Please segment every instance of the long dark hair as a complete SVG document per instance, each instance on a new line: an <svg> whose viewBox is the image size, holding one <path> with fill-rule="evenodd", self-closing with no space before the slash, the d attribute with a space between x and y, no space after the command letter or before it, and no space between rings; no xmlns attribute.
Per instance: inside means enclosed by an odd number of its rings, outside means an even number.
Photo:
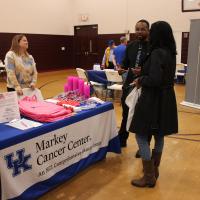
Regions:
<svg viewBox="0 0 200 200"><path fill-rule="evenodd" d="M20 40L24 37L27 37L23 34L20 34L16 35L13 37L11 46L10 50L14 52L19 56L20 56L20 48L19 44ZM25 51L25 55L28 56L29 55L27 51Z"/></svg>
<svg viewBox="0 0 200 200"><path fill-rule="evenodd" d="M171 54L175 55L177 54L176 49L176 45L171 26L166 22L164 21L157 21L151 25L150 34L150 40L151 50L158 48L163 48L168 49L171 53Z"/></svg>

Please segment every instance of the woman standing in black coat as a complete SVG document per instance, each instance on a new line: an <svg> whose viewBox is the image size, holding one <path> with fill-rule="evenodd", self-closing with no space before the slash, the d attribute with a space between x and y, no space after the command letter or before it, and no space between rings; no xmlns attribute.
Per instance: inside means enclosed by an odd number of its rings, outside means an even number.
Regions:
<svg viewBox="0 0 200 200"><path fill-rule="evenodd" d="M142 70L141 75L138 79L134 81L137 88L142 88L141 96L140 96L136 105L132 123L131 121L130 132L136 133L136 138L139 148L143 165L144 176L140 179L136 180L132 180L131 184L138 187L154 187L159 174L158 168L160 163L164 142L164 136L178 132L178 126L177 109L174 88L174 80L176 65L176 46L171 27L167 22L159 21L152 24L150 31L150 40L151 50L149 55ZM148 136L154 134L155 142L155 146L152 152L152 154L148 142Z"/></svg>

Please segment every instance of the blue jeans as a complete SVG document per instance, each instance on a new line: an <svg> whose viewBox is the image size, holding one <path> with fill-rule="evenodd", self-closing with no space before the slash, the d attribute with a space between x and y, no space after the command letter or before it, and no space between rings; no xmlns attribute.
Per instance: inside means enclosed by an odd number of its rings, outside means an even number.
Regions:
<svg viewBox="0 0 200 200"><path fill-rule="evenodd" d="M139 151L142 159L145 160L151 160L151 151L150 147L148 143L148 135L146 134L136 134L136 140L139 147ZM155 134L154 137L155 142L154 151L157 152L161 153L163 149L164 143L164 136L162 136Z"/></svg>
<svg viewBox="0 0 200 200"><path fill-rule="evenodd" d="M124 83L127 77L128 73L129 72L126 72L122 74L122 78L123 82Z"/></svg>

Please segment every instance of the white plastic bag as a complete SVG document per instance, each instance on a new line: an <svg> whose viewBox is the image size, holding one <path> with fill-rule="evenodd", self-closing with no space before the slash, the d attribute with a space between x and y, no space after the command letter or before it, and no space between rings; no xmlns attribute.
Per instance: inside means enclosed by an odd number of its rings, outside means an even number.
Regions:
<svg viewBox="0 0 200 200"><path fill-rule="evenodd" d="M42 94L40 90L36 88L33 90L30 88L23 88L22 91L23 91L23 95L18 95L18 100L20 100L27 96L32 97L32 96L36 96L38 101L43 101L44 100Z"/></svg>
<svg viewBox="0 0 200 200"><path fill-rule="evenodd" d="M134 114L135 108L135 106L137 102L139 97L140 97L141 93L141 88L137 89L135 86L134 88L127 97L125 101L126 104L129 108L128 118L127 119L126 130L129 131L130 125Z"/></svg>

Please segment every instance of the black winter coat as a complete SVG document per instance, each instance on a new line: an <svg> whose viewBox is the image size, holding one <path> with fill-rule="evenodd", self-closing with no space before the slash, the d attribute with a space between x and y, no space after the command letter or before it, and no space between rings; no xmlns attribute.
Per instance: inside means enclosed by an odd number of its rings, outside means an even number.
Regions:
<svg viewBox="0 0 200 200"><path fill-rule="evenodd" d="M141 85L142 89L141 95L136 105L134 115L130 127L130 132L133 132L137 134L156 134L167 135L179 132L178 131L178 125L177 108L175 95L174 88L174 79L176 64L176 55L171 55L168 50L159 48L152 51L146 61L142 70L141 76L139 79L139 84Z"/></svg>

